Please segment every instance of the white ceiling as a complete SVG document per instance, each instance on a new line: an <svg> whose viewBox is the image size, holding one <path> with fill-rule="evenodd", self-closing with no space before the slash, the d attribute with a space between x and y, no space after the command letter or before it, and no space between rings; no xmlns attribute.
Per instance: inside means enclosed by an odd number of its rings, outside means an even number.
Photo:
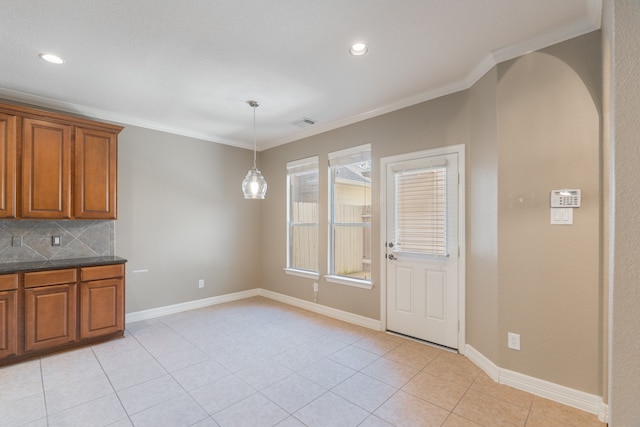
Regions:
<svg viewBox="0 0 640 427"><path fill-rule="evenodd" d="M241 147L252 147L252 111L245 101L256 99L262 105L256 109L257 138L260 149L276 146L469 87L496 63L600 28L601 0L108 0L0 0L0 98L66 111L105 120L151 128ZM348 47L359 40L371 47L366 57L349 56ZM42 52L53 52L66 60L63 65L51 65L37 57ZM318 123L305 129L290 124L306 116Z"/></svg>

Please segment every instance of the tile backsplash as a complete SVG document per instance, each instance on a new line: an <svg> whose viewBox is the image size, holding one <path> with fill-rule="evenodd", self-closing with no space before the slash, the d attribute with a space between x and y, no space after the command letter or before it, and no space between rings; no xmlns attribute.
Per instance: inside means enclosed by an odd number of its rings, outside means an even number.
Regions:
<svg viewBox="0 0 640 427"><path fill-rule="evenodd" d="M81 220L0 220L0 263L76 258L114 255L114 239L115 221L107 220L97 220L93 221ZM60 246L52 246L52 236L60 236Z"/></svg>

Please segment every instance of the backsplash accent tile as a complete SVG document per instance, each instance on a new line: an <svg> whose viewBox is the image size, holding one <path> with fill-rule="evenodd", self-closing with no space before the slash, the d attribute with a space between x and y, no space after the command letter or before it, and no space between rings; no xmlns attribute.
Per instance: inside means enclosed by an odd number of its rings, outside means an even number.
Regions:
<svg viewBox="0 0 640 427"><path fill-rule="evenodd" d="M0 263L90 257L115 255L114 241L115 229L115 221L105 220L88 221L84 220L0 220ZM51 246L51 237L58 234L61 238L61 246ZM14 236L22 236L22 246L18 247L12 246L12 240Z"/></svg>

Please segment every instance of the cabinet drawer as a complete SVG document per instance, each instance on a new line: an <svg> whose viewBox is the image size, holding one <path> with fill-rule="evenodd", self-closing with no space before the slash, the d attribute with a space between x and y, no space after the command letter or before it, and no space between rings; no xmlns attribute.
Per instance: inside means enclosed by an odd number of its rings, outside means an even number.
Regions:
<svg viewBox="0 0 640 427"><path fill-rule="evenodd" d="M52 270L37 272L25 273L24 278L24 287L28 288L51 285L72 283L76 282L76 269L65 269L63 270Z"/></svg>
<svg viewBox="0 0 640 427"><path fill-rule="evenodd" d="M114 265L110 265L91 267L85 267L80 269L80 275L81 281L88 281L111 278L122 277L124 276L124 264L118 264Z"/></svg>
<svg viewBox="0 0 640 427"><path fill-rule="evenodd" d="M18 274L9 274L7 275L0 275L0 291L4 291L17 289L18 287Z"/></svg>

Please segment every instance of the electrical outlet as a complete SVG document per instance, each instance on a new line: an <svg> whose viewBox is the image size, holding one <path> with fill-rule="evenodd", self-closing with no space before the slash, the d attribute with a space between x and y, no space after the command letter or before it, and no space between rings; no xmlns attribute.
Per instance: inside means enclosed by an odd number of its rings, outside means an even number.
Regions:
<svg viewBox="0 0 640 427"><path fill-rule="evenodd" d="M508 335L508 348L511 349L520 351L520 334L513 333L509 332Z"/></svg>
<svg viewBox="0 0 640 427"><path fill-rule="evenodd" d="M204 288L205 284L205 283L204 279L200 279L198 282L198 287L200 288Z"/></svg>
<svg viewBox="0 0 640 427"><path fill-rule="evenodd" d="M51 237L51 245L54 246L61 246L61 238L59 235L55 235Z"/></svg>
<svg viewBox="0 0 640 427"><path fill-rule="evenodd" d="M313 291L316 293L318 293L319 289L319 286L317 282L314 282L313 285Z"/></svg>
<svg viewBox="0 0 640 427"><path fill-rule="evenodd" d="M21 247L22 245L22 236L12 236L12 246L15 247Z"/></svg>

